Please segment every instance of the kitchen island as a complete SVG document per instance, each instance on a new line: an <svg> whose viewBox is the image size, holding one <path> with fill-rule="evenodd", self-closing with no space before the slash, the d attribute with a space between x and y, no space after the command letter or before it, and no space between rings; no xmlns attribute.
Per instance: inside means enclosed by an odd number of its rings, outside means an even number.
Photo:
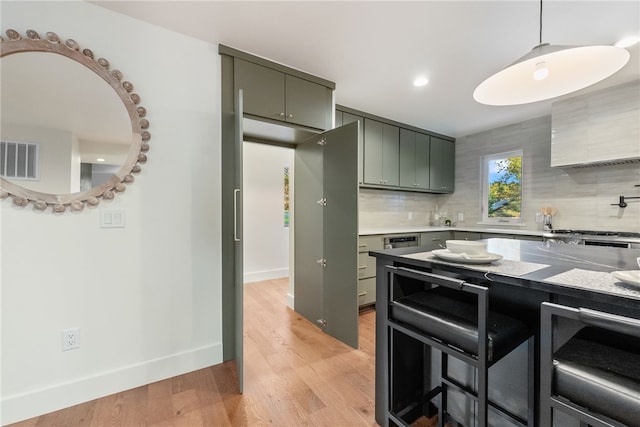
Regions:
<svg viewBox="0 0 640 427"><path fill-rule="evenodd" d="M388 316L388 293L389 285L384 266L406 267L454 277L473 283L489 287L490 301L511 307L514 313L528 321L539 336L539 307L544 300L575 307L585 307L640 318L640 286L622 283L609 273L619 270L639 270L636 258L640 256L640 250L569 245L545 242L522 241L509 239L487 239L487 249L489 253L501 255L502 259L486 264L471 264L438 258L433 252L420 247L411 247L369 252L377 259L376 266L376 421L382 425L387 425L389 378L387 365L389 346L387 322ZM524 417L529 410L537 411L537 403L530 409L525 397L515 395L524 387L521 383L526 380L526 375L515 374L514 367L525 366L527 351L538 351L537 344L535 349L524 348L508 360L502 361L493 368L490 376L491 388L490 399L507 404L509 410ZM462 399L459 411L464 423L468 423L468 417L473 417L473 409ZM569 336L574 330L571 324L558 324L562 330L559 336ZM418 362L428 365L432 363L430 356L425 353ZM418 346L405 349L411 352L421 352Z"/></svg>

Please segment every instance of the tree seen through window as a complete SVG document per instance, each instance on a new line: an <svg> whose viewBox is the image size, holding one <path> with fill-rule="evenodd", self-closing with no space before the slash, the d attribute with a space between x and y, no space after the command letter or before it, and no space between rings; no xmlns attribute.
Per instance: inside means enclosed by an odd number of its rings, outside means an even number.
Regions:
<svg viewBox="0 0 640 427"><path fill-rule="evenodd" d="M488 172L488 189L486 210L488 218L505 218L518 219L521 217L522 195L522 154L510 155L514 153L507 153L508 157L502 157L492 156L492 158L488 159L486 164Z"/></svg>

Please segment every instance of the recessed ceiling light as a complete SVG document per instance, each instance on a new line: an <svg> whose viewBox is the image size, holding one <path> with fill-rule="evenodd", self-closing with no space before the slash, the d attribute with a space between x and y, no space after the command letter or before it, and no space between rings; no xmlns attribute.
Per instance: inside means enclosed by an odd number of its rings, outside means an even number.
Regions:
<svg viewBox="0 0 640 427"><path fill-rule="evenodd" d="M99 162L103 162L106 160L103 158L97 158L96 160Z"/></svg>
<svg viewBox="0 0 640 427"><path fill-rule="evenodd" d="M615 43L614 47L625 48L630 47L640 42L640 36L630 36L622 39Z"/></svg>
<svg viewBox="0 0 640 427"><path fill-rule="evenodd" d="M414 80L413 85L417 87L422 87L428 84L429 80L425 77L424 76L420 76Z"/></svg>

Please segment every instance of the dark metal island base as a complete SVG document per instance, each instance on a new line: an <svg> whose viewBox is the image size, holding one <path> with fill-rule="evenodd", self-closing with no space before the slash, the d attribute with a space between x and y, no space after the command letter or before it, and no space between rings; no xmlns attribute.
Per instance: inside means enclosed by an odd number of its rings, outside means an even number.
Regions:
<svg viewBox="0 0 640 427"><path fill-rule="evenodd" d="M640 287L620 282L609 273L620 270L639 270L637 259L640 255L640 250L573 245L505 239L487 239L487 252L502 255L502 259L489 264L473 264L445 261L420 246L369 252L376 258L376 326L375 407L376 421L382 426L389 425L388 411L390 382L388 361L389 351L408 355L405 369L406 381L393 380L410 389L431 381L430 372L439 367L430 352L410 341L395 340L393 345L404 345L401 349L391 349L388 334L389 280L384 266L405 267L453 277L488 287L490 303L509 307L520 318L530 323L535 332L535 348L527 349L527 343L493 366L490 373L490 400L525 418L529 410L538 413L538 397L539 359L535 364L535 408L530 408L526 398L526 366L528 351L534 351L537 356L540 331L540 303L547 301L574 307L584 307L640 319ZM465 425L472 424L475 410L472 403L463 397L448 399L448 407L453 400L453 410L461 419L455 420ZM554 346L560 344L576 331L575 323L559 321L556 325ZM449 374L473 384L473 371L461 363L449 365ZM565 420L559 415L554 425L571 426L580 424L569 418ZM503 420L494 413L491 425L514 425Z"/></svg>

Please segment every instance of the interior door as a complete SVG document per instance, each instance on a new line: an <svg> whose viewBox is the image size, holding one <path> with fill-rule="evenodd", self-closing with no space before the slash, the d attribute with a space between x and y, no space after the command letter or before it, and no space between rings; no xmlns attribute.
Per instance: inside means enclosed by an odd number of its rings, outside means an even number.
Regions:
<svg viewBox="0 0 640 427"><path fill-rule="evenodd" d="M244 276L243 265L243 202L243 131L242 127L243 119L243 92L240 88L238 92L235 103L235 156L235 185L233 191L234 216L233 221L233 229L235 260L234 267L235 305L235 356L238 379L239 391L243 393L243 280Z"/></svg>
<svg viewBox="0 0 640 427"><path fill-rule="evenodd" d="M309 320L318 324L328 334L356 348L358 343L357 266L358 200L358 142L360 137L358 123L354 122L309 138L296 146L294 209L295 257L295 310Z"/></svg>

